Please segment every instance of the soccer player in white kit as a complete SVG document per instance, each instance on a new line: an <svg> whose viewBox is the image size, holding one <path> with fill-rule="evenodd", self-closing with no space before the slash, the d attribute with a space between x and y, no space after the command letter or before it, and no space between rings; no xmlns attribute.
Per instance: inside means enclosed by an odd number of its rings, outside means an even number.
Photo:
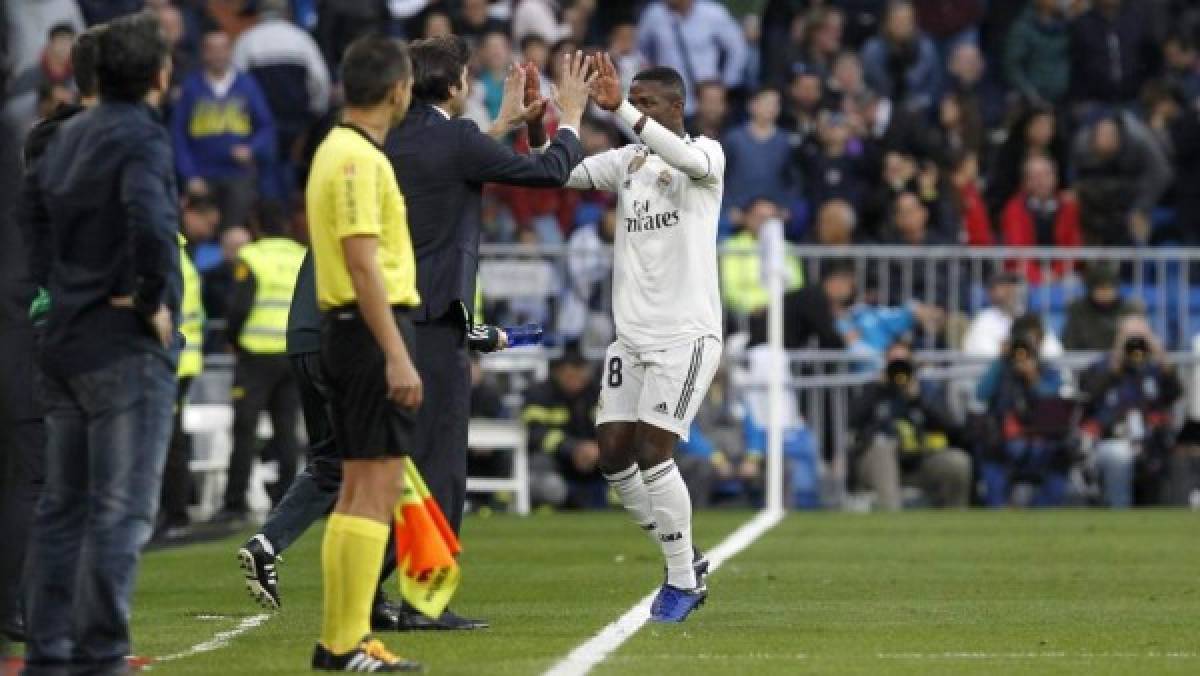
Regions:
<svg viewBox="0 0 1200 676"><path fill-rule="evenodd" d="M679 438L684 439L718 367L721 354L722 314L719 291L716 242L725 160L721 145L713 139L688 137L684 131L684 82L676 70L658 67L638 73L625 101L616 69L606 54L597 59L598 76L591 89L595 103L630 124L642 142L586 158L571 174L568 187L614 191L618 195L613 282L613 306L617 339L608 349L604 362L597 428L601 469L634 520L660 543L668 575L651 609L651 620L681 623L708 596L704 578L709 564L692 546L690 494L672 458Z"/></svg>

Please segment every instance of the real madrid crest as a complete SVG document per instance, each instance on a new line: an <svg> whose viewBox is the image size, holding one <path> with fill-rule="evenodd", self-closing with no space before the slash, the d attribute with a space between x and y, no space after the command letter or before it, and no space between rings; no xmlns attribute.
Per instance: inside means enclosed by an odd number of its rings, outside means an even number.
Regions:
<svg viewBox="0 0 1200 676"><path fill-rule="evenodd" d="M670 187L672 180L671 174L669 170L663 168L658 177L656 183L657 187L661 190L665 190Z"/></svg>

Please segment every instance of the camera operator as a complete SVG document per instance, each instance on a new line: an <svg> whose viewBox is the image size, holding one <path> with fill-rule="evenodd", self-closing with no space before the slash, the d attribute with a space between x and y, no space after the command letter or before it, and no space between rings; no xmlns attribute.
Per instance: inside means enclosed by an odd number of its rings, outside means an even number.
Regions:
<svg viewBox="0 0 1200 676"><path fill-rule="evenodd" d="M851 420L863 421L856 446L856 467L860 483L874 490L880 507L891 512L901 508L901 483L919 486L936 506L967 507L971 480L971 461L968 454L950 446L950 438L955 428L946 406L944 390L918 379L910 345L896 341L886 352L886 366L879 382L868 385L851 406Z"/></svg>
<svg viewBox="0 0 1200 676"><path fill-rule="evenodd" d="M1037 483L1038 491L1032 501L1032 506L1057 506L1063 504L1071 462L1070 445L1074 404L1067 396L1069 387L1066 377L1059 369L1043 361L1039 349L1045 334L1040 317L1026 314L1014 322L1006 352L992 363L978 386L978 399L986 405L986 435L983 442L981 472L986 488L986 505L1001 508L1009 503L1011 486L1017 481Z"/></svg>
<svg viewBox="0 0 1200 676"><path fill-rule="evenodd" d="M1083 427L1085 447L1092 447L1103 490L1105 504L1121 509L1136 504L1154 504L1160 501L1172 431L1171 408L1182 396L1182 385L1173 367L1165 362L1163 350L1144 317L1130 316L1121 321L1112 351L1090 367L1081 378L1082 389L1087 398L1086 421Z"/></svg>

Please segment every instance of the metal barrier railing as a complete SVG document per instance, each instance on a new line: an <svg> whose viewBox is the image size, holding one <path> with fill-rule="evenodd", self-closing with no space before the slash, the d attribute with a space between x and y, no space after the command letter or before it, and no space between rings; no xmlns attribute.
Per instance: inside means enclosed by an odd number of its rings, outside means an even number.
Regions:
<svg viewBox="0 0 1200 676"><path fill-rule="evenodd" d="M1171 352L1171 360L1186 372L1184 379L1194 397L1198 357L1178 350L1191 348L1193 311L1200 312L1200 274L1194 274L1192 265L1200 262L1200 249L1002 248L860 246L848 247L789 246L788 253L799 261L811 285L833 261L849 261L866 300L892 306L915 300L940 306L951 316L968 317L987 304L986 282L994 271L1007 270L1024 276L1028 309L1048 316L1053 329L1070 302L1085 292L1079 273L1081 264L1099 261L1116 264L1124 296L1142 302L1151 325ZM611 248L603 247L574 248L569 244L561 246L485 245L481 251L480 284L485 301L502 312L485 317L491 323L534 321L544 324L552 337L561 330L560 319L572 292L587 302L607 300L611 275ZM793 398L792 408L803 420L826 455L827 484L844 491L849 460L847 451L854 424L849 418L851 397L876 376L859 354L803 349L789 354L792 369L786 384ZM952 349L923 349L917 358L928 365L921 376L956 388L958 410L965 412L975 382L990 360L972 359ZM514 389L546 374L537 364L557 354L560 347L522 350L485 359L485 367L499 373L523 371L527 374L513 378ZM210 370L200 388L216 397L227 396L231 380L232 356L208 355ZM1075 373L1099 357L1099 353L1069 353L1055 361ZM734 383L741 393L761 390L766 383L744 378ZM954 345L948 336L924 336L920 347ZM601 358L606 341L583 346L588 357ZM723 250L723 255L758 255L754 250ZM734 366L745 366L745 354L730 355ZM590 288L579 290L581 270Z"/></svg>
<svg viewBox="0 0 1200 676"><path fill-rule="evenodd" d="M812 284L831 261L848 262L855 272L861 299L891 307L915 300L940 307L951 317L967 317L988 304L986 282L996 270L1014 272L1025 279L1025 307L1046 317L1052 328L1060 330L1069 303L1085 292L1081 272L1084 265L1099 261L1116 266L1123 296L1141 302L1156 333L1172 348L1186 347L1193 331L1192 312L1200 312L1200 266L1200 248L1044 248L858 245L846 247L790 246L789 253L802 264L807 282ZM490 244L481 249L481 287L486 301L523 300L530 307L543 303L538 312L553 332L567 293L577 292L578 269L595 270L586 263L607 264L611 259L611 248L572 249L570 245L533 246ZM956 347L943 336L923 336L921 346ZM722 256L759 256L757 250L722 249ZM737 282L755 285L756 278Z"/></svg>
<svg viewBox="0 0 1200 676"><path fill-rule="evenodd" d="M799 350L787 353L792 371L786 381L797 416L792 420L802 423L809 431L823 457L827 506L844 504L850 467L850 450L857 423L849 418L852 402L864 386L880 379L878 370L863 371L861 359L842 351L820 350ZM956 351L917 351L914 358L921 367L917 375L923 380L944 385L949 408L962 423L967 413L978 403L974 401L975 387L979 379L994 360L966 356ZM1200 354L1182 351L1169 353L1166 359L1179 370L1187 395L1177 408L1179 423L1185 416L1185 409L1195 412L1198 402L1189 400L1197 395L1195 384L1200 371ZM766 379L754 378L753 351L732 356L733 368L740 370L741 376L734 380L742 395L755 394L761 397L767 387ZM1069 352L1057 358L1043 360L1060 368L1076 383L1081 372L1106 355L1101 352Z"/></svg>

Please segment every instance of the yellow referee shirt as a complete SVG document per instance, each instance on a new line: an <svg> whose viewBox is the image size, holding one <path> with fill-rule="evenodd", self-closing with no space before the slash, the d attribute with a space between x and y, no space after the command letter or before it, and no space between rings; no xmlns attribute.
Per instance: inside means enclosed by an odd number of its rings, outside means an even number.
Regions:
<svg viewBox="0 0 1200 676"><path fill-rule="evenodd" d="M319 146L314 156L306 189L306 202L319 305L323 310L356 303L357 297L346 265L341 240L353 236L375 236L379 241L377 259L383 275L389 304L413 307L419 304L415 262L404 200L389 162L379 146L362 131L348 125L337 125Z"/></svg>

